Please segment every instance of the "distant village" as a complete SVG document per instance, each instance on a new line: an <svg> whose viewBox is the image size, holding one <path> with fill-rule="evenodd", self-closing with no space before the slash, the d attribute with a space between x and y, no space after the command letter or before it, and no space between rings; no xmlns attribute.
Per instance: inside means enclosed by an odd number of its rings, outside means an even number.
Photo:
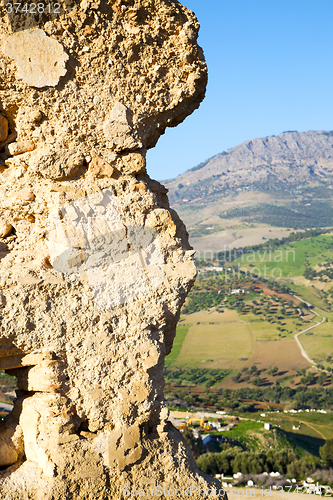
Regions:
<svg viewBox="0 0 333 500"><path fill-rule="evenodd" d="M198 412L194 414L184 414L184 417L180 417L182 412L171 412L171 421L181 432L190 429L195 439L202 439L203 447L207 453L212 445L223 443L228 440L222 434L218 434L232 429L243 419L233 415L229 415L224 411L219 411L212 413ZM262 488L263 475L269 477L270 490L276 490L282 486L288 491L288 483L294 492L301 490L299 494L314 494L327 496L331 496L331 490L330 486L320 484L311 477L307 477L306 480L299 481L295 478L287 478L278 471L268 472L264 471L255 475L245 475L240 472L235 473L231 476L216 473L215 477L220 480L223 488L229 488L234 486L245 485L246 488ZM328 413L328 410L318 409L313 409L299 410L291 409L282 411L291 414L306 412ZM263 425L264 430L271 431L273 427L271 423L259 420ZM280 413L280 411L259 414L265 419L272 413ZM293 430L299 430L302 424L293 426ZM244 493L245 496L250 493Z"/></svg>

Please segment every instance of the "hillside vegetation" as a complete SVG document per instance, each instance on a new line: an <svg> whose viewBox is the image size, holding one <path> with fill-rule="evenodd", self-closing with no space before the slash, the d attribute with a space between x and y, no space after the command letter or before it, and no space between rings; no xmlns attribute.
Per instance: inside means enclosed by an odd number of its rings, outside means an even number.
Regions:
<svg viewBox="0 0 333 500"><path fill-rule="evenodd" d="M314 480L333 485L333 474L327 468L333 465L333 311L333 132L311 131L306 133L286 132L277 136L249 141L213 157L175 179L166 182L172 204L186 224L191 243L197 251L198 278L183 307L173 349L166 359L165 375L168 404L170 408L191 411L227 412L222 418L227 428L219 431L208 431L217 438L204 447L191 434L191 427L185 429L184 436L194 452L200 468L210 474L233 474L239 471L258 485L269 485L275 482L263 472L277 471L282 475L275 484L286 485L289 478L305 479L312 474ZM266 421L272 426L264 430Z"/></svg>
<svg viewBox="0 0 333 500"><path fill-rule="evenodd" d="M213 407L217 409L236 408L264 408L266 404L289 405L296 408L333 408L333 315L332 311L333 295L333 277L331 273L333 238L332 232L318 230L292 234L281 241L272 241L253 247L215 255L212 261L198 261L200 274L183 307L175 343L175 348L166 359L166 383L170 396L186 405ZM233 390L225 396L224 390ZM220 266L216 272L215 264Z"/></svg>

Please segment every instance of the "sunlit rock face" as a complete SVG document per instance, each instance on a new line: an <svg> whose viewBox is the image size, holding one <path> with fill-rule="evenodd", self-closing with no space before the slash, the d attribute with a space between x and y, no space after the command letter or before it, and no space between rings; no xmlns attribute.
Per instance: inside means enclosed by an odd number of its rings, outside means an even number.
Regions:
<svg viewBox="0 0 333 500"><path fill-rule="evenodd" d="M79 5L61 1L58 8L46 2L43 12L12 12L7 5L0 3L0 368L19 378L15 408L0 428L0 492L3 499L125 499L130 491L152 489L157 498L164 489L179 489L181 497L208 498L219 483L199 471L179 432L169 422L163 395L163 369L165 357L171 350L180 309L195 278L193 255L184 225L169 207L166 188L146 175L145 150L154 146L166 127L176 125L198 107L204 96L207 76L203 53L196 43L199 26L194 14L174 0L93 1L85 0Z"/></svg>

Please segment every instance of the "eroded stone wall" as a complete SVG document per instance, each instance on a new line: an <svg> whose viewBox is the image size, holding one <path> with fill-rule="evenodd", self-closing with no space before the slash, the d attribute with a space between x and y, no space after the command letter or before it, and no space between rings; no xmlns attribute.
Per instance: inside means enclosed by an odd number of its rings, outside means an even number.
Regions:
<svg viewBox="0 0 333 500"><path fill-rule="evenodd" d="M169 206L166 189L147 175L145 155L168 126L175 126L198 107L204 96L207 75L203 54L196 41L199 26L194 14L174 0L84 1L52 15L19 13L9 15L3 3L0 7L0 367L18 378L18 395L13 411L0 428L0 492L3 499L126 499L126 488L179 488L184 499L192 486L191 498L207 498L203 492L219 484L199 471L180 435L169 422L163 395L164 356L170 352L181 307L196 275L193 256L184 225Z"/></svg>

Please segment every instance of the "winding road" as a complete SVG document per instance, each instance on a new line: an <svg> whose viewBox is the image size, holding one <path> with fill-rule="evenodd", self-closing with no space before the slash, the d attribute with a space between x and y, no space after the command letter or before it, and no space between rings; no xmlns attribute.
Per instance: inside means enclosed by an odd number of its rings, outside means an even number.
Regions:
<svg viewBox="0 0 333 500"><path fill-rule="evenodd" d="M296 298L305 303L306 303L309 308L310 313L311 312L322 319L322 321L318 322L294 335L294 337L301 351L302 356L311 364L316 365L316 362L309 357L303 347L298 337L302 334L314 328L319 326L325 322L326 318L318 313L313 309L312 308L312 304L309 303L305 301L300 297L296 295L294 295ZM325 370L320 370L325 372L327 371Z"/></svg>

